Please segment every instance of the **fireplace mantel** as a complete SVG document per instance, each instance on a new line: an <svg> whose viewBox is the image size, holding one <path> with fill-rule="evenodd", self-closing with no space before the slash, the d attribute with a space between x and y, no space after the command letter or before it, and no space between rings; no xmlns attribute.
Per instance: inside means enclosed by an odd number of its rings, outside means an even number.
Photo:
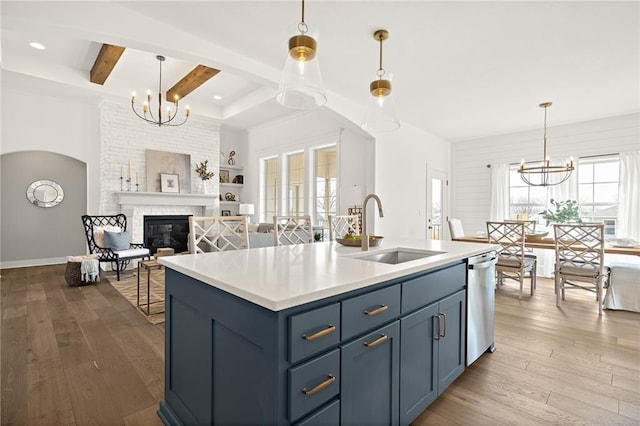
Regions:
<svg viewBox="0 0 640 426"><path fill-rule="evenodd" d="M121 207L121 211L127 216L131 216L135 207L146 206L201 206L204 215L212 215L219 205L219 195L195 194L169 193L151 192L140 192L118 191L114 192Z"/></svg>

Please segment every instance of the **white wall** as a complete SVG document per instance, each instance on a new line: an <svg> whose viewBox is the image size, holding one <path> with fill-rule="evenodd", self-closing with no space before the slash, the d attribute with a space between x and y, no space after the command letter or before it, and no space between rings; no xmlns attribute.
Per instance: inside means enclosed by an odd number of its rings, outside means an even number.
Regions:
<svg viewBox="0 0 640 426"><path fill-rule="evenodd" d="M146 169L146 149L191 155L191 175L190 192L182 181L180 193L196 193L199 186L199 178L195 170L196 164L207 159L212 169L218 174L220 134L219 124L212 119L200 117L193 114L183 126L175 127L161 127L149 124L136 117L131 110L130 105L125 102L120 103L108 100L100 104L100 168L101 184L99 214L117 214L121 211L114 192L120 190L120 169L124 165L125 180L129 162L131 166L132 182L132 190L135 190L136 172L139 183L139 192L147 192ZM218 181L214 179L214 190L218 194Z"/></svg>
<svg viewBox="0 0 640 426"><path fill-rule="evenodd" d="M486 164L519 163L523 158L527 161L542 160L543 128L535 130L453 143L452 148L452 208L451 215L462 220L465 232L469 234L484 230L490 207L490 172ZM547 128L547 148L552 161L585 156L608 154L640 149L640 113Z"/></svg>
<svg viewBox="0 0 640 426"><path fill-rule="evenodd" d="M41 85L41 80L2 70L2 136L0 144L0 154L22 151L47 151L65 155L87 163L87 211L97 211L100 191L99 124L98 98L85 95L77 95L60 85L51 84Z"/></svg>
<svg viewBox="0 0 640 426"><path fill-rule="evenodd" d="M427 168L449 173L449 160L450 146L449 142L404 123L399 130L378 135L376 139L375 168L375 188L383 203L385 218L379 219L373 210L368 210L368 217L376 217L376 233L389 236L413 238L426 238Z"/></svg>

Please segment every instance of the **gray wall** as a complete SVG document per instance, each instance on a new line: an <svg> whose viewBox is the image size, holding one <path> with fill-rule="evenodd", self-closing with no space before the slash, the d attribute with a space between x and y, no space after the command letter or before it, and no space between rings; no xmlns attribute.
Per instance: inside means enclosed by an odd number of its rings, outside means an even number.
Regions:
<svg viewBox="0 0 640 426"><path fill-rule="evenodd" d="M87 199L87 168L85 163L67 156L43 151L22 151L0 155L0 184L1 188L0 225L0 260L2 268L66 262L66 256L84 254L86 250L86 242L80 216L86 213ZM28 187L33 181L47 179L61 184L65 195L61 204L51 208L43 208L35 206L28 201L25 194Z"/></svg>

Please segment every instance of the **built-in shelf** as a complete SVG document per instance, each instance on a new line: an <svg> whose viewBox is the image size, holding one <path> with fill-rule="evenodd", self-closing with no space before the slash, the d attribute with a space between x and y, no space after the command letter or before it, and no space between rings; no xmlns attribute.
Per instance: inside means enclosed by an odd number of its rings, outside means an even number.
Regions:
<svg viewBox="0 0 640 426"><path fill-rule="evenodd" d="M229 187L242 188L243 186L243 184L233 183L220 183L220 187Z"/></svg>
<svg viewBox="0 0 640 426"><path fill-rule="evenodd" d="M241 202L235 201L219 201L220 205L239 205L240 203Z"/></svg>
<svg viewBox="0 0 640 426"><path fill-rule="evenodd" d="M236 170L241 170L244 168L241 166L220 164L219 168L221 169Z"/></svg>

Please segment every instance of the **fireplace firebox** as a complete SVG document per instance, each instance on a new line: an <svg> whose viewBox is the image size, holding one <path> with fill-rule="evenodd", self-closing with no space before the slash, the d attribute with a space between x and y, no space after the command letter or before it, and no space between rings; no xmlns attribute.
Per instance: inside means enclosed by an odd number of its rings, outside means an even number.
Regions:
<svg viewBox="0 0 640 426"><path fill-rule="evenodd" d="M173 248L177 254L188 250L188 241L189 225L188 221L189 215L154 215L150 216L144 215L144 221L143 238L145 247L149 249L152 255L156 253L158 248Z"/></svg>

